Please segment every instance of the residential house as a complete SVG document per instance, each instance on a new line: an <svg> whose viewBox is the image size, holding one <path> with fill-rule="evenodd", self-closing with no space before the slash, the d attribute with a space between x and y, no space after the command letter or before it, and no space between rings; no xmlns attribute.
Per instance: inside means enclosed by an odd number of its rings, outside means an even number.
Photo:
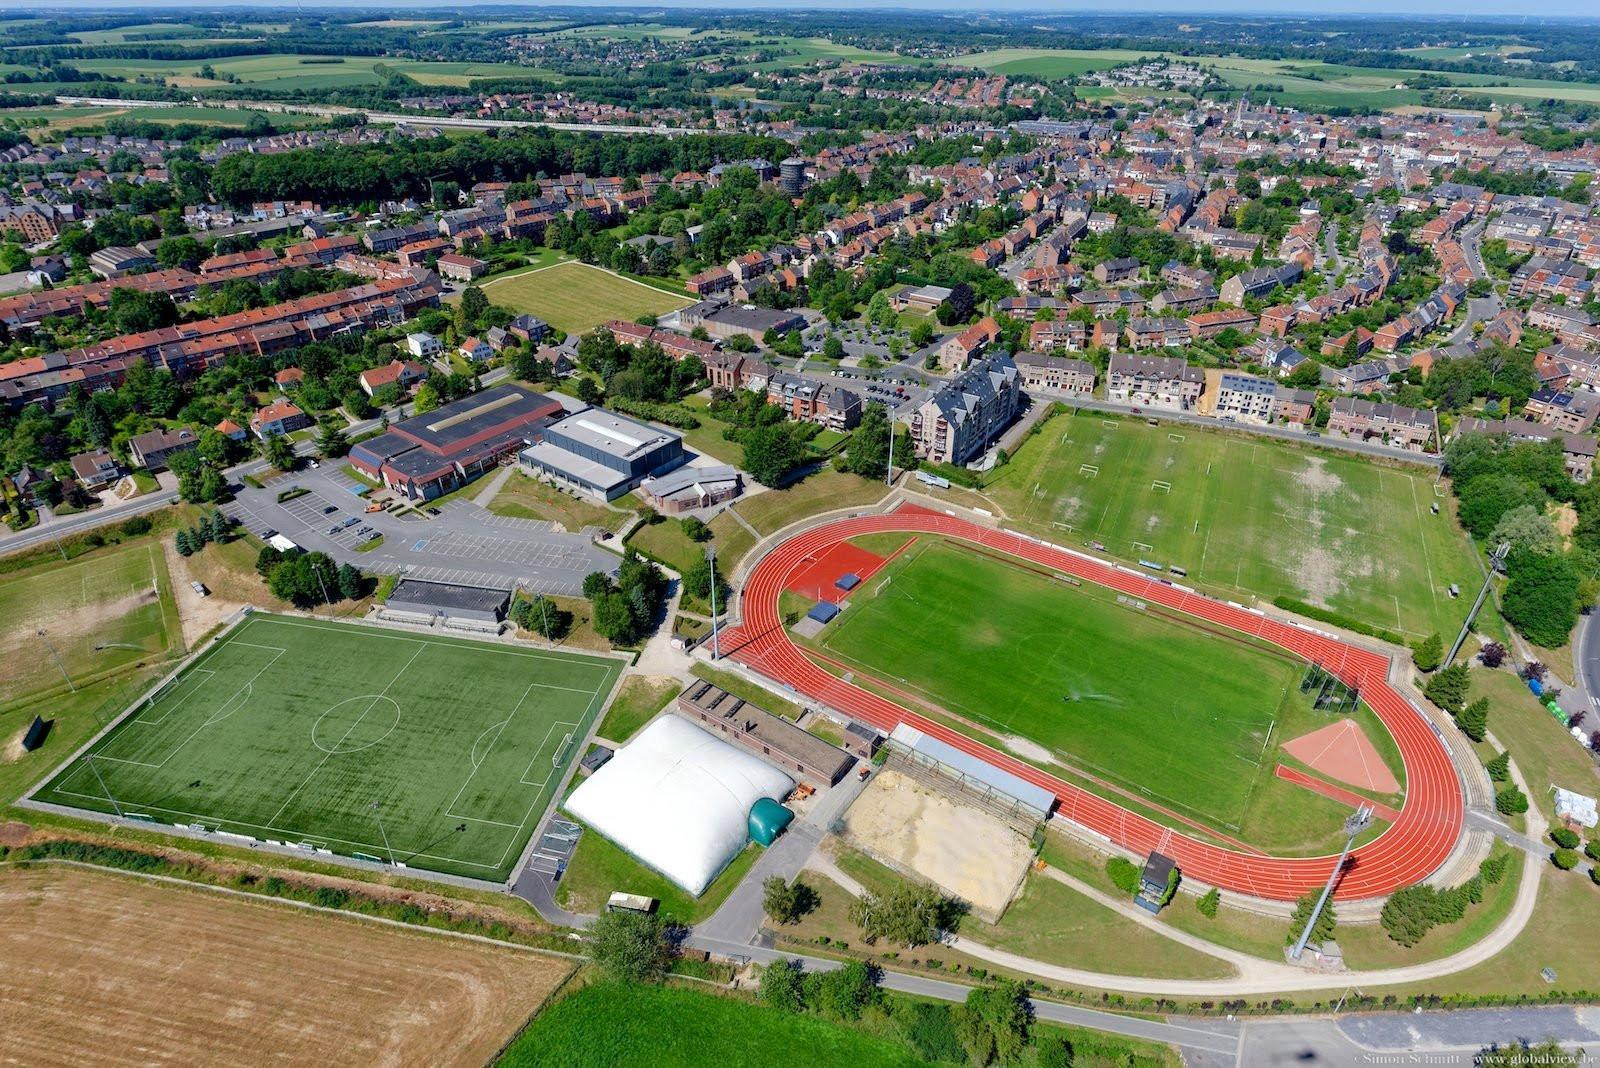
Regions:
<svg viewBox="0 0 1600 1068"><path fill-rule="evenodd" d="M1415 409L1391 403L1376 402L1358 398L1338 398L1333 403L1327 428L1330 435L1359 440L1376 440L1393 447L1419 452L1432 452L1438 440L1437 415L1430 409Z"/></svg>
<svg viewBox="0 0 1600 1068"><path fill-rule="evenodd" d="M199 442L198 436L188 427L173 429L157 429L133 436L128 441L129 454L134 463L153 473L168 468L168 458L175 453L196 448Z"/></svg>
<svg viewBox="0 0 1600 1068"><path fill-rule="evenodd" d="M281 398L257 411L250 419L251 430L262 440L274 436L291 433L311 425L312 421L301 409L286 399Z"/></svg>
<svg viewBox="0 0 1600 1068"><path fill-rule="evenodd" d="M1187 411L1195 406L1204 390L1205 378L1203 370L1188 367L1187 361L1180 357L1145 356L1130 354L1116 354L1110 358L1107 375L1107 396L1111 401L1168 410Z"/></svg>

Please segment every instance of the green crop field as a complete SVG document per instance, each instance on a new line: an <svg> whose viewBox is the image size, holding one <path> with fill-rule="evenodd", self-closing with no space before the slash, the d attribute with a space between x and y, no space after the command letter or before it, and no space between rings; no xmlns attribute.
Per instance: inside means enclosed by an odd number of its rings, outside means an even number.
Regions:
<svg viewBox="0 0 1600 1068"><path fill-rule="evenodd" d="M1089 583L1074 585L957 543L921 538L818 636L823 653L913 696L1037 764L1120 801L1142 799L1153 816L1174 826L1199 826L1261 846L1292 851L1320 849L1341 820L1337 806L1274 777L1274 765L1290 761L1277 744L1327 724L1333 714L1314 711L1298 687L1307 667L1290 653L1141 604ZM1363 707L1356 718L1400 779L1399 753L1375 717ZM1279 811L1304 805L1304 816L1280 819Z"/></svg>
<svg viewBox="0 0 1600 1068"><path fill-rule="evenodd" d="M403 634L368 627L257 614L246 619L42 788L35 799L100 812L119 810L163 823L202 824L210 829L486 879L506 877L621 671L617 660L529 650L470 640Z"/></svg>
<svg viewBox="0 0 1600 1068"><path fill-rule="evenodd" d="M231 75L250 87L274 90L315 89L382 84L387 70L403 73L425 85L466 86L472 79L534 74L534 68L510 64L407 60L379 57L311 56L288 54L261 55L173 60L135 59L91 59L74 62L79 69L117 75L166 77L173 86L198 88L226 86L223 76ZM199 73L202 66L209 65L218 78L205 78Z"/></svg>
<svg viewBox="0 0 1600 1068"><path fill-rule="evenodd" d="M1085 412L1049 418L985 490L1013 525L1074 546L1099 541L1114 556L1185 568L1192 583L1229 597L1285 595L1336 610L1371 624L1419 637L1435 631L1448 636L1457 628L1483 575L1471 546L1451 517L1452 503L1427 468L1376 463L1370 459L1218 430L1144 422ZM1452 600L1447 589L1454 582L1468 595Z"/></svg>
<svg viewBox="0 0 1600 1068"><path fill-rule="evenodd" d="M112 674L138 662L158 659L181 645L181 631L161 549L151 542L140 546L64 564L32 568L0 580L0 706L27 695L68 685L63 673L78 683Z"/></svg>
<svg viewBox="0 0 1600 1068"><path fill-rule="evenodd" d="M484 291L491 301L518 312L531 313L566 333L583 333L613 318L631 321L643 315L661 315L693 303L690 298L669 293L581 262L567 262L485 283Z"/></svg>

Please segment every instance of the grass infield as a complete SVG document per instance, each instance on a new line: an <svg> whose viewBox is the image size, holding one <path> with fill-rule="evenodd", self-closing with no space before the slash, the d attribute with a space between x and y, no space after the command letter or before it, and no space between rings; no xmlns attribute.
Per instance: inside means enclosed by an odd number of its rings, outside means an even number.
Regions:
<svg viewBox="0 0 1600 1068"><path fill-rule="evenodd" d="M471 877L498 880L508 875L620 670L619 662L599 657L519 649L468 640L395 633L367 627L256 614L237 626L36 793L36 799L106 813L119 808L163 823L204 825L209 829L381 859Z"/></svg>
<svg viewBox="0 0 1600 1068"><path fill-rule="evenodd" d="M1436 631L1448 636L1458 628L1471 598L1450 598L1448 586L1474 591L1483 577L1467 539L1454 522L1449 498L1436 495L1433 475L1425 469L1384 465L1369 459L1308 449L1266 439L1190 427L1175 434L1169 426L1087 412L1048 418L983 491L1004 509L1012 524L1069 546L1101 541L1108 552L1131 562L1141 559L1186 569L1189 583L1228 597L1285 595L1333 609L1376 626L1420 637Z"/></svg>
<svg viewBox="0 0 1600 1068"><path fill-rule="evenodd" d="M994 734L1016 754L1120 801L1144 798L1158 819L1173 825L1174 817L1259 846L1295 851L1321 849L1326 832L1339 826L1338 806L1275 778L1276 763L1297 763L1280 752L1279 743L1331 722L1331 714L1315 712L1298 688L1306 665L1283 650L1133 600L1089 583L1074 585L1013 560L937 539L923 539L853 597L847 610L819 636L824 653ZM1391 738L1364 707L1356 717L1399 778L1403 772Z"/></svg>
<svg viewBox="0 0 1600 1068"><path fill-rule="evenodd" d="M644 315L661 315L694 303L690 298L666 292L584 263L570 261L484 283L484 294L493 302L519 312L531 313L568 334L585 332L614 318L630 322Z"/></svg>

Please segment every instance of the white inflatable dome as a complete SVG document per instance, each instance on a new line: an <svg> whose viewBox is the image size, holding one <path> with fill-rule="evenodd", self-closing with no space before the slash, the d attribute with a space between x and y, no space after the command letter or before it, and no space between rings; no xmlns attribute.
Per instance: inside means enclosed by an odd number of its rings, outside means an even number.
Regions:
<svg viewBox="0 0 1600 1068"><path fill-rule="evenodd" d="M659 717L570 795L565 807L572 815L697 897L745 845L748 839L748 812L759 797L782 800L793 787L793 780L778 769L674 714Z"/></svg>

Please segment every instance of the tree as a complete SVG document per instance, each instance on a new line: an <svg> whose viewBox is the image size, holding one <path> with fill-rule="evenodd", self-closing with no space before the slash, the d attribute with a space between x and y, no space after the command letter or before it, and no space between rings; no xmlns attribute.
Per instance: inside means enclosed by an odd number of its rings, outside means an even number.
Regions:
<svg viewBox="0 0 1600 1068"><path fill-rule="evenodd" d="M424 382L419 386L415 395L413 406L414 414L424 414L438 408L441 402L438 390L431 380Z"/></svg>
<svg viewBox="0 0 1600 1068"><path fill-rule="evenodd" d="M281 562L283 558L283 552L271 545L264 545L257 555L255 568L259 576L264 579L269 578L272 572Z"/></svg>
<svg viewBox="0 0 1600 1068"><path fill-rule="evenodd" d="M1031 1021L1031 1011L1024 987L1013 980L1003 980L997 984L972 988L964 1004L955 1013L956 1033L973 1064L983 1066L994 1062L1011 1063L1017 1061L1027 1045Z"/></svg>
<svg viewBox="0 0 1600 1068"><path fill-rule="evenodd" d="M227 484L222 472L215 465L208 465L201 468L196 496L198 500L209 503L221 500L228 495Z"/></svg>
<svg viewBox="0 0 1600 1068"><path fill-rule="evenodd" d="M1505 662L1506 650L1502 644L1496 641L1491 641L1484 644L1480 650L1478 657L1480 661L1485 667L1493 669L1498 668Z"/></svg>
<svg viewBox="0 0 1600 1068"><path fill-rule="evenodd" d="M658 982L665 974L673 955L673 932L661 915L629 911L601 912L587 933L590 958L611 978L625 982Z"/></svg>
<svg viewBox="0 0 1600 1068"><path fill-rule="evenodd" d="M1218 888L1213 888L1196 900L1196 908L1200 913L1208 918L1215 918L1219 910L1220 894Z"/></svg>
<svg viewBox="0 0 1600 1068"><path fill-rule="evenodd" d="M339 590L343 598L351 600L359 599L362 595L364 582L360 571L348 563L344 563L339 566L337 574Z"/></svg>
<svg viewBox="0 0 1600 1068"><path fill-rule="evenodd" d="M1572 870L1579 862L1579 855L1574 849L1558 848L1550 854L1552 863L1560 870L1565 871Z"/></svg>
<svg viewBox="0 0 1600 1068"><path fill-rule="evenodd" d="M824 340L822 353L825 358L836 361L841 359L847 354L842 340L833 332L829 331Z"/></svg>
<svg viewBox="0 0 1600 1068"><path fill-rule="evenodd" d="M181 556L187 557L193 554L196 550L188 530L180 529L174 535L174 546Z"/></svg>
<svg viewBox="0 0 1600 1068"><path fill-rule="evenodd" d="M1509 751L1503 751L1486 763L1485 770L1493 782L1499 783L1508 782L1510 775L1509 771L1510 759Z"/></svg>
<svg viewBox="0 0 1600 1068"><path fill-rule="evenodd" d="M772 424L757 427L747 432L743 442L745 449L745 469L757 482L770 487L778 486L800 462L802 454L798 440L788 424Z"/></svg>
<svg viewBox="0 0 1600 1068"><path fill-rule="evenodd" d="M1320 896L1320 891L1309 891L1297 900L1286 937L1286 944L1296 943L1310 918ZM1332 940L1336 929L1336 918L1334 904L1331 896L1317 915L1311 932L1310 941L1319 944Z"/></svg>
<svg viewBox="0 0 1600 1068"><path fill-rule="evenodd" d="M631 643L635 636L634 613L630 606L628 596L619 591L609 591L592 600L592 622L596 631L614 645L626 645Z"/></svg>
<svg viewBox="0 0 1600 1068"><path fill-rule="evenodd" d="M1483 697L1465 706L1457 718L1457 725L1468 737L1475 741L1482 741L1486 735L1489 706L1488 698Z"/></svg>
<svg viewBox="0 0 1600 1068"><path fill-rule="evenodd" d="M286 472L294 470L297 462L292 443L285 434L271 434L261 441L261 451L264 458L277 470Z"/></svg>
<svg viewBox="0 0 1600 1068"><path fill-rule="evenodd" d="M851 906L851 919L862 929L864 940L873 945L880 938L897 944L913 947L937 941L942 932L953 929L960 916L959 904L947 898L932 884L904 881L882 895L869 893L855 900Z"/></svg>
<svg viewBox="0 0 1600 1068"><path fill-rule="evenodd" d="M1523 548L1542 555L1548 555L1558 552L1561 547L1561 537L1552 521L1541 506L1525 504L1510 509L1501 516L1487 539L1487 545L1496 546L1505 543L1514 548Z"/></svg>
<svg viewBox="0 0 1600 1068"><path fill-rule="evenodd" d="M1425 695L1436 705L1454 715L1459 713L1464 703L1470 687L1469 668L1464 664L1456 664L1440 671L1430 679L1424 691Z"/></svg>
<svg viewBox="0 0 1600 1068"><path fill-rule="evenodd" d="M687 516L681 520L681 525L684 535L692 541L697 542L704 542L710 540L713 535L710 527L697 517Z"/></svg>
<svg viewBox="0 0 1600 1068"><path fill-rule="evenodd" d="M1541 554L1522 548L1513 550L1506 559L1507 584L1501 598L1501 613L1521 634L1534 644L1548 648L1558 648L1565 644L1577 620L1580 577L1567 556Z"/></svg>
<svg viewBox="0 0 1600 1068"><path fill-rule="evenodd" d="M859 424L850 439L848 451L840 466L845 470L871 480L883 480L888 473L891 424L885 406L870 403L864 409Z"/></svg>
<svg viewBox="0 0 1600 1068"><path fill-rule="evenodd" d="M960 282L951 288L950 296L937 309L936 315L940 324L948 326L965 323L973 314L976 309L976 298L972 287L965 282Z"/></svg>
<svg viewBox="0 0 1600 1068"><path fill-rule="evenodd" d="M350 445L342 428L330 421L322 425L317 442L317 450L324 459L345 456L349 451Z"/></svg>
<svg viewBox="0 0 1600 1068"><path fill-rule="evenodd" d="M1552 1040L1533 1047L1524 1038L1504 1046L1495 1044L1485 1048L1476 1055L1473 1063L1479 1068L1528 1068L1535 1065L1541 1068L1576 1068L1583 1063L1582 1052L1570 1053Z"/></svg>
<svg viewBox="0 0 1600 1068"><path fill-rule="evenodd" d="M682 577L684 592L702 601L710 602L714 586L718 607L726 607L730 587L720 573L715 571L706 556L697 554L694 560L684 571Z"/></svg>
<svg viewBox="0 0 1600 1068"><path fill-rule="evenodd" d="M1574 849L1579 845L1581 840L1577 834L1566 826L1557 826L1550 831L1550 836L1557 846L1564 849Z"/></svg>
<svg viewBox="0 0 1600 1068"><path fill-rule="evenodd" d="M552 641L558 641L570 631L573 620L572 613L562 609L546 596L538 595L530 601L520 599L514 607L514 620L518 626Z"/></svg>
<svg viewBox="0 0 1600 1068"><path fill-rule="evenodd" d="M468 332L475 329L490 306L488 299L484 294L481 288L475 285L469 285L463 292L457 310L457 321L463 331Z"/></svg>
<svg viewBox="0 0 1600 1068"><path fill-rule="evenodd" d="M1517 786L1509 785L1495 794L1495 806L1497 811L1504 815L1514 815L1524 813L1528 810L1529 804L1528 799Z"/></svg>
<svg viewBox="0 0 1600 1068"><path fill-rule="evenodd" d="M798 879L791 884L781 877L775 876L763 882L763 910L770 919L779 924L792 924L797 922L816 907L819 897L809 885Z"/></svg>
<svg viewBox="0 0 1600 1068"><path fill-rule="evenodd" d="M1397 943L1408 948L1417 944L1435 924L1438 892L1429 884L1417 884L1396 891L1385 904L1380 915L1380 922L1388 936Z"/></svg>
<svg viewBox="0 0 1600 1068"><path fill-rule="evenodd" d="M595 571L587 574L582 582L582 592L585 598L592 600L614 588L609 575L601 571Z"/></svg>
<svg viewBox="0 0 1600 1068"><path fill-rule="evenodd" d="M805 1012L805 974L800 961L789 958L780 958L767 966L762 973L759 989L759 997L762 1002L774 1008L793 1013Z"/></svg>
<svg viewBox="0 0 1600 1068"><path fill-rule="evenodd" d="M1442 639L1439 634L1435 632L1413 646L1414 663L1419 670L1426 672L1434 670L1439 664L1443 655Z"/></svg>
<svg viewBox="0 0 1600 1068"><path fill-rule="evenodd" d="M808 974L806 978L806 1001L814 1009L827 1017L838 1020L858 1020L865 1010L880 999L879 976L875 968L860 960L851 960L835 971Z"/></svg>

